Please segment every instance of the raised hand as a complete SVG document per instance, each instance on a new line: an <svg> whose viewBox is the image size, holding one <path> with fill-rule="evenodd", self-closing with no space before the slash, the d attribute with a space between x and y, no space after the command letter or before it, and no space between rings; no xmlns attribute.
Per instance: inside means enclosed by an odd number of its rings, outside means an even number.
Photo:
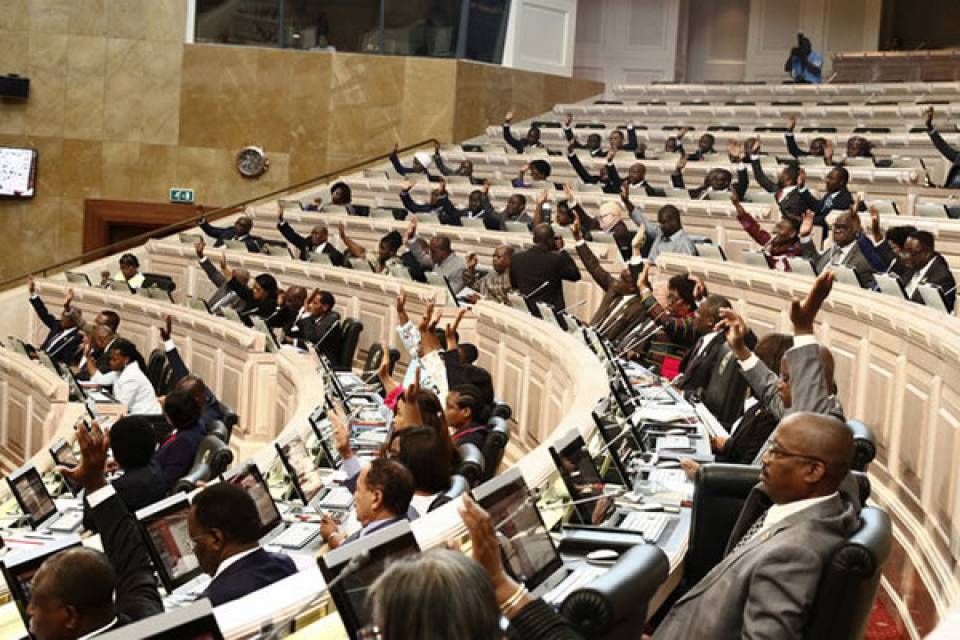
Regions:
<svg viewBox="0 0 960 640"><path fill-rule="evenodd" d="M567 202L571 202L575 200L575 197L572 185L568 183L564 183L563 188L564 195Z"/></svg>
<svg viewBox="0 0 960 640"><path fill-rule="evenodd" d="M102 430L95 420L90 426L89 431L84 425L76 428L77 440L80 451L80 460L77 466L71 469L63 467L58 467L57 472L84 488L87 495L103 487L107 484L105 472L109 448L109 435Z"/></svg>
<svg viewBox="0 0 960 640"><path fill-rule="evenodd" d="M68 311L71 307L75 297L75 293L73 288L68 288L63 304L63 308Z"/></svg>
<svg viewBox="0 0 960 640"><path fill-rule="evenodd" d="M836 275L831 271L824 271L816 279L803 302L796 298L791 301L790 318L794 328L794 335L813 335L813 322L824 300L829 296Z"/></svg>
<svg viewBox="0 0 960 640"><path fill-rule="evenodd" d="M483 567L494 588L497 602L501 606L517 592L518 585L504 570L501 553L492 519L489 514L477 505L468 495L464 495L458 511L471 539L471 554L474 560ZM515 611L522 609L530 600L530 595L525 595L518 600L515 606L505 612L508 617Z"/></svg>
<svg viewBox="0 0 960 640"><path fill-rule="evenodd" d="M831 139L827 138L824 144L824 156L828 161L832 159L834 151L834 145Z"/></svg>
<svg viewBox="0 0 960 640"><path fill-rule="evenodd" d="M489 181L490 180L484 179L480 188L480 189L483 194L487 194L489 191L490 186Z"/></svg>
<svg viewBox="0 0 960 640"><path fill-rule="evenodd" d="M738 194L735 188L730 191L730 197L731 203L735 204L739 204L741 202Z"/></svg>
<svg viewBox="0 0 960 640"><path fill-rule="evenodd" d="M620 196L622 201L627 205L630 201L630 186L629 182L624 180L621 185Z"/></svg>
<svg viewBox="0 0 960 640"><path fill-rule="evenodd" d="M471 253L467 255L465 261L466 269L469 271L475 271L478 265L478 259L475 253Z"/></svg>
<svg viewBox="0 0 960 640"><path fill-rule="evenodd" d="M399 145L398 142L395 142L393 146L392 153L394 155L398 154L399 149Z"/></svg>
<svg viewBox="0 0 960 640"><path fill-rule="evenodd" d="M567 148L567 155L569 156L574 155L576 147L576 141L572 141L568 143Z"/></svg>
<svg viewBox="0 0 960 640"><path fill-rule="evenodd" d="M335 447L342 458L349 458L353 456L353 452L350 446L349 437L349 427L344 408L339 400L330 411L328 411L327 416L330 422L334 439Z"/></svg>
<svg viewBox="0 0 960 640"><path fill-rule="evenodd" d="M740 157L742 149L741 144L735 140L731 140L728 145L728 154L732 160Z"/></svg>
<svg viewBox="0 0 960 640"><path fill-rule="evenodd" d="M606 156L606 161L611 163L614 159L616 155L618 150L614 148L611 148L608 152Z"/></svg>
<svg viewBox="0 0 960 640"><path fill-rule="evenodd" d="M806 177L805 168L800 168L798 173L797 186L801 188L805 186Z"/></svg>
<svg viewBox="0 0 960 640"><path fill-rule="evenodd" d="M567 113L565 117L564 122L564 127L568 128L571 126L573 118L572 114Z"/></svg>
<svg viewBox="0 0 960 640"><path fill-rule="evenodd" d="M160 334L163 341L165 342L171 339L172 333L172 317L169 313L164 316L164 325L159 328Z"/></svg>
<svg viewBox="0 0 960 640"><path fill-rule="evenodd" d="M395 305L397 310L398 314L403 315L406 313L405 310L406 294L405 290L401 288L397 296Z"/></svg>
<svg viewBox="0 0 960 640"><path fill-rule="evenodd" d="M869 210L871 221L871 233L875 241L880 242L883 238L880 222L880 215L876 205L870 205Z"/></svg>
<svg viewBox="0 0 960 640"><path fill-rule="evenodd" d="M639 289L644 290L653 290L650 281L650 275L651 265L649 261L644 261L642 269L637 278L637 284Z"/></svg>
<svg viewBox="0 0 960 640"><path fill-rule="evenodd" d="M682 172L685 167L687 163L687 158L686 154L679 154L675 167L675 172Z"/></svg>
<svg viewBox="0 0 960 640"><path fill-rule="evenodd" d="M34 279L32 275L28 275L27 280L28 288L28 292L31 296L35 295L36 291L36 284Z"/></svg>
<svg viewBox="0 0 960 640"><path fill-rule="evenodd" d="M787 127L790 132L794 131L797 123L797 119L795 115L790 115L787 119Z"/></svg>
<svg viewBox="0 0 960 640"><path fill-rule="evenodd" d="M442 194L447 194L447 185L446 180L441 176L438 183L437 190Z"/></svg>
<svg viewBox="0 0 960 640"><path fill-rule="evenodd" d="M536 204L542 206L547 200L549 196L548 190L544 189L537 195Z"/></svg>
<svg viewBox="0 0 960 640"><path fill-rule="evenodd" d="M445 329L446 348L449 352L457 347L457 339L456 337L460 323L465 315L470 309L463 307L458 310L454 323L448 323Z"/></svg>
<svg viewBox="0 0 960 640"><path fill-rule="evenodd" d="M719 330L726 327L726 339L730 348L739 360L746 360L751 354L750 350L746 347L745 338L748 332L748 328L743 318L731 309L727 308L722 308L717 311L721 319L717 324L715 328Z"/></svg>
<svg viewBox="0 0 960 640"><path fill-rule="evenodd" d="M408 241L414 238L416 234L417 230L417 219L415 215L411 215L409 219L407 228L406 232L406 236Z"/></svg>
<svg viewBox="0 0 960 640"><path fill-rule="evenodd" d="M694 284L693 295L696 300L701 300L707 296L707 287L699 277L691 273L688 277Z"/></svg>
<svg viewBox="0 0 960 640"><path fill-rule="evenodd" d="M809 236L813 229L815 213L809 210L804 215L800 227L799 233L800 237L805 237Z"/></svg>
<svg viewBox="0 0 960 640"><path fill-rule="evenodd" d="M505 115L504 120L504 122L508 124L512 123L513 117L514 115L512 111L508 111Z"/></svg>
<svg viewBox="0 0 960 640"><path fill-rule="evenodd" d="M283 207L279 205L277 207L277 216L278 222L282 222L283 220Z"/></svg>
<svg viewBox="0 0 960 640"><path fill-rule="evenodd" d="M204 256L205 243L203 239L199 239L194 245L195 252L198 258L202 260Z"/></svg>
<svg viewBox="0 0 960 640"><path fill-rule="evenodd" d="M681 127L678 132L676 137L678 141L682 138L690 131L689 127Z"/></svg>
<svg viewBox="0 0 960 640"><path fill-rule="evenodd" d="M408 179L404 179L401 183L401 192L408 192L414 187L413 182Z"/></svg>
<svg viewBox="0 0 960 640"><path fill-rule="evenodd" d="M925 127L928 129L931 129L933 120L934 112L934 107L930 106L924 113L923 115Z"/></svg>

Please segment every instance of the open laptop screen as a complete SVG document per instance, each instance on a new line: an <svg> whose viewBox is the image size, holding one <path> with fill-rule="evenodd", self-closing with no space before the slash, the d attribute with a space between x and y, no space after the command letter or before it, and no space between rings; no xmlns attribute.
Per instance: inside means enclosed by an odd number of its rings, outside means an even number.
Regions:
<svg viewBox="0 0 960 640"><path fill-rule="evenodd" d="M188 528L189 501L185 494L178 494L137 512L137 518L141 524L149 552L165 589L169 593L198 576L202 571L193 550Z"/></svg>
<svg viewBox="0 0 960 640"><path fill-rule="evenodd" d="M613 499L603 497L603 479L594 461L587 450L583 438L574 430L569 434L562 437L550 448L550 453L571 497L575 502L582 501L574 505L579 521L583 524L597 525L604 521L613 505ZM590 498L599 498L593 502Z"/></svg>
<svg viewBox="0 0 960 640"><path fill-rule="evenodd" d="M12 492L24 514L28 517L31 527L35 528L57 513L57 508L45 485L37 469L32 464L22 467L8 476L7 480Z"/></svg>
<svg viewBox="0 0 960 640"><path fill-rule="evenodd" d="M514 467L473 490L474 499L491 515L508 572L517 580L521 581L529 590L534 590L561 567L563 563L523 478L519 468Z"/></svg>
<svg viewBox="0 0 960 640"><path fill-rule="evenodd" d="M321 459L317 461L319 466L334 469L339 468L342 461L336 449L331 431L332 427L328 425L324 426L320 424L321 418L312 414L308 420L318 440L321 450Z"/></svg>
<svg viewBox="0 0 960 640"><path fill-rule="evenodd" d="M360 554L368 553L369 557L354 571L338 582L330 591L340 617L352 639L356 640L360 629L372 623L372 612L368 606L367 595L370 586L388 567L390 563L400 558L419 553L420 549L410 528L409 522L404 520L369 534L329 552L320 559L320 568L328 584L335 579L349 562Z"/></svg>
<svg viewBox="0 0 960 640"><path fill-rule="evenodd" d="M225 481L238 485L245 489L254 500L258 510L262 526L261 537L282 523L282 517L271 495L267 484L255 463L250 461L223 477Z"/></svg>
<svg viewBox="0 0 960 640"><path fill-rule="evenodd" d="M16 552L12 552L3 559L2 572L11 596L15 602L25 626L29 628L30 617L26 611L32 594L32 579L46 559L60 552L72 547L78 547L82 544L80 538L74 534L57 540L36 549L30 549Z"/></svg>
<svg viewBox="0 0 960 640"><path fill-rule="evenodd" d="M313 458L310 454L302 438L298 435L291 436L274 444L297 495L304 505L308 505L323 489L323 480L316 467Z"/></svg>

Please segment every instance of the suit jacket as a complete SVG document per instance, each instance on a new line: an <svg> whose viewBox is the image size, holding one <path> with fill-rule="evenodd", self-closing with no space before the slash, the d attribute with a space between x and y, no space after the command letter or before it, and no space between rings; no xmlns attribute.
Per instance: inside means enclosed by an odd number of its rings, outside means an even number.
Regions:
<svg viewBox="0 0 960 640"><path fill-rule="evenodd" d="M316 317L306 316L297 321L286 335L291 338L300 346L304 343L309 343L333 361L338 361L342 339L342 335L340 322L341 318L339 312L331 311L326 314Z"/></svg>
<svg viewBox="0 0 960 640"><path fill-rule="evenodd" d="M929 137L939 152L952 163L947 175L943 188L960 188L960 152L949 145L942 137L936 129L930 128L928 132Z"/></svg>
<svg viewBox="0 0 960 640"><path fill-rule="evenodd" d="M200 427L199 423L190 429L178 430L163 443L157 450L154 456L154 462L163 481L163 488L165 492L171 490L180 478L186 475L193 466L201 440L206 434L206 430Z"/></svg>
<svg viewBox="0 0 960 640"><path fill-rule="evenodd" d="M604 297L589 323L606 338L614 342L618 340L639 321L646 315L642 298L637 292L626 304L618 306L625 296L618 287L619 280L606 271L586 243L577 243L576 250L584 265L595 281L604 291ZM612 312L616 315L611 317Z"/></svg>
<svg viewBox="0 0 960 640"><path fill-rule="evenodd" d="M79 328L64 330L59 320L50 314L42 300L37 296L31 296L30 302L42 323L49 329L48 335L39 348L46 352L52 360L75 366L82 355L82 334Z"/></svg>
<svg viewBox="0 0 960 640"><path fill-rule="evenodd" d="M744 198L749 182L749 178L746 169L737 170L737 180L731 185L731 189L735 192L740 200ZM682 173L674 171L671 175L671 182L674 188L682 189L686 188L684 179ZM700 187L688 190L692 199L701 199L709 187L705 185Z"/></svg>
<svg viewBox="0 0 960 640"><path fill-rule="evenodd" d="M717 360L722 354L722 348L726 343L723 334L716 334L705 348L700 348L706 336L701 336L694 345L687 353L681 362L680 368L681 374L674 382L682 391L701 392L707 385Z"/></svg>
<svg viewBox="0 0 960 640"><path fill-rule="evenodd" d="M598 175L593 175L589 173L575 154L568 155L568 160L581 180L585 184L600 184L605 193L616 194L620 191L621 180L612 162L607 162L607 179L605 180Z"/></svg>
<svg viewBox="0 0 960 640"><path fill-rule="evenodd" d="M167 495L161 476L157 467L151 463L143 467L125 470L122 475L114 479L111 483L118 495L129 512L133 513L162 499ZM86 529L96 532L97 527L88 504L84 499L84 513L83 524Z"/></svg>
<svg viewBox="0 0 960 640"><path fill-rule="evenodd" d="M858 521L856 506L837 493L828 499L789 516L762 531L736 551L732 550L760 514L768 508L771 502L759 485L751 491L730 537L725 558L675 603L653 637L668 639L687 638L711 638L717 640L751 638L802 639L810 608L814 602L823 568L833 550L856 529Z"/></svg>
<svg viewBox="0 0 960 640"><path fill-rule="evenodd" d="M117 573L116 601L116 616L124 622L135 621L161 613L164 609L153 574L153 567L136 520L119 495L114 495L90 510L90 514L97 529L100 533L103 550Z"/></svg>
<svg viewBox="0 0 960 640"><path fill-rule="evenodd" d="M299 251L301 260L309 260L311 255L314 251L315 245L313 245L309 238L299 235L288 222L282 220L277 226L282 235L288 242L296 247ZM334 266L343 266L343 254L329 242L327 242L322 252L330 257L330 259Z"/></svg>
<svg viewBox="0 0 960 640"><path fill-rule="evenodd" d="M252 553L234 563L213 579L204 593L204 597L208 597L214 607L242 597L296 573L297 569L292 559L288 555L268 552L263 549L258 549Z"/></svg>
<svg viewBox="0 0 960 640"><path fill-rule="evenodd" d="M263 243L262 238L249 234L242 237L237 237L236 230L232 227L224 228L214 226L205 221L199 224L202 231L208 235L217 239L214 247L222 247L226 240L243 240L249 252L260 253Z"/></svg>
<svg viewBox="0 0 960 640"><path fill-rule="evenodd" d="M510 267L510 280L521 294L526 296L532 293L545 282L549 284L527 299L527 302L546 302L558 310L565 309L565 304L562 286L562 281L578 281L582 278L578 267L566 251L551 251L539 245L535 245L529 249L517 253L512 257Z"/></svg>
<svg viewBox="0 0 960 640"><path fill-rule="evenodd" d="M213 421L222 420L226 417L225 408L211 389L207 385L207 397L202 409L201 417L198 423L203 432L206 433L208 425ZM166 357L171 369L172 376L172 383L175 384L184 378L189 375L189 370L179 353L178 349L174 348L165 353Z"/></svg>
<svg viewBox="0 0 960 640"><path fill-rule="evenodd" d="M763 171L759 158L752 161L752 166L755 178L759 185L768 192L774 194L777 198L779 207L783 216L801 219L807 209L807 204L799 187L794 189L784 197L781 197L780 193L783 189L780 185L768 178Z"/></svg>
<svg viewBox="0 0 960 640"><path fill-rule="evenodd" d="M933 284L939 287L942 293L951 292L944 296L947 309L952 312L955 302L956 292L954 288L956 283L948 264L941 254L935 252L932 264L918 284ZM881 260L886 264L892 264L890 270L898 275L904 287L908 286L914 275L914 271L908 268L900 258L894 261L896 257L888 243L884 241L874 247ZM923 300L919 291L914 291L911 301L923 304Z"/></svg>
<svg viewBox="0 0 960 640"><path fill-rule="evenodd" d="M212 283L218 287L214 294L206 302L212 311L226 307L241 311L245 305L244 301L231 290L227 284L227 280L220 270L208 259L204 258L199 264Z"/></svg>
<svg viewBox="0 0 960 640"><path fill-rule="evenodd" d="M243 301L244 305L243 309L239 313L242 320L247 326L252 326L251 316L259 316L265 320L273 316L277 309L277 305L276 298L268 297L258 302L254 298L252 289L231 278L226 284L230 291L234 293Z"/></svg>
<svg viewBox="0 0 960 640"><path fill-rule="evenodd" d="M862 286L873 289L876 285L874 275L875 271L855 240L852 247L844 258L841 264L853 268L856 272ZM801 241L802 256L811 261L818 274L829 267L831 263L833 246L820 253L815 247L813 241Z"/></svg>
<svg viewBox="0 0 960 640"><path fill-rule="evenodd" d="M817 198L806 189L801 191L801 197L807 209L812 210L815 215L815 221L820 222L834 210L844 211L849 210L854 203L853 196L845 186L834 194L825 193L823 198Z"/></svg>
<svg viewBox="0 0 960 640"><path fill-rule="evenodd" d="M747 465L752 464L755 457L768 439L778 424L779 420L771 411L760 402L756 402L744 414L739 424L729 438L722 449L716 453L715 461L720 463L741 464Z"/></svg>

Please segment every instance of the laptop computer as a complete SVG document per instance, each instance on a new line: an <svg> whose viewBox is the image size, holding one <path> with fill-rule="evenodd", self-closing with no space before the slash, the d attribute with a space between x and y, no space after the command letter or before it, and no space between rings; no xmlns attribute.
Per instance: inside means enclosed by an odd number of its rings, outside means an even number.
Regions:
<svg viewBox="0 0 960 640"><path fill-rule="evenodd" d="M632 470L635 456L642 453L642 448L635 438L633 431L628 424L623 426L618 423L606 424L595 410L592 415L606 452L624 483L628 484L633 475Z"/></svg>
<svg viewBox="0 0 960 640"><path fill-rule="evenodd" d="M817 274L812 264L807 259L800 257L788 257L787 262L790 267L792 272L801 275L815 277Z"/></svg>
<svg viewBox="0 0 960 640"><path fill-rule="evenodd" d="M253 327L266 336L265 344L268 353L276 353L280 350L280 346L273 332L261 317L253 315L255 316L251 316Z"/></svg>
<svg viewBox="0 0 960 640"><path fill-rule="evenodd" d="M84 273L72 271L66 271L65 275L67 282L78 285L91 286L91 282L88 276Z"/></svg>
<svg viewBox="0 0 960 640"><path fill-rule="evenodd" d="M316 412L308 417L308 421L317 439L319 450L317 454L317 465L324 468L334 469L339 469L342 461L333 440L332 429L328 422L326 425L320 424L325 420L326 412L324 409L319 416Z"/></svg>
<svg viewBox="0 0 960 640"><path fill-rule="evenodd" d="M111 280L109 284L109 289L113 291L125 293L134 293L135 289L127 282L122 280Z"/></svg>
<svg viewBox="0 0 960 640"><path fill-rule="evenodd" d="M318 560L319 569L328 585L339 577L347 565L356 558L367 556L358 567L338 581L330 589L330 594L336 606L339 616L352 640L359 640L359 631L373 622L368 596L368 591L376 579L385 572L392 561L421 553L408 521L402 520L361 537L351 543L330 551Z"/></svg>
<svg viewBox="0 0 960 640"><path fill-rule="evenodd" d="M261 543L292 549L300 549L306 546L320 535L320 529L318 525L307 523L296 523L288 526L283 522L283 518L270 493L268 486L255 462L251 460L224 475L224 481L239 485L247 491L256 504L261 524Z"/></svg>
<svg viewBox="0 0 960 640"><path fill-rule="evenodd" d="M703 242L694 244L697 252L698 256L719 261L726 261L726 257L722 247L708 243Z"/></svg>
<svg viewBox="0 0 960 640"><path fill-rule="evenodd" d="M916 287L916 291L920 293L921 298L926 306L936 309L945 313L949 313L944 297L940 288L933 284L921 284Z"/></svg>
<svg viewBox="0 0 960 640"><path fill-rule="evenodd" d="M353 505L353 494L345 487L331 487L325 486L323 477L319 472L313 458L310 454L304 441L298 434L282 438L275 442L275 447L290 481L295 494L305 507L310 507L319 512L323 510L331 509L339 511L348 511Z"/></svg>
<svg viewBox="0 0 960 640"><path fill-rule="evenodd" d="M223 640L223 636L213 612L213 608L209 600L203 598L189 605L158 614L97 636L97 640L127 640L134 638L141 640Z"/></svg>
<svg viewBox="0 0 960 640"><path fill-rule="evenodd" d="M74 469L79 463L71 444L61 437L56 439L51 445L48 450L52 458L57 465L69 469ZM74 497L78 497L83 489L67 477L62 476L64 485Z"/></svg>
<svg viewBox="0 0 960 640"><path fill-rule="evenodd" d="M765 254L760 251L755 251L743 248L742 253L745 265L766 269L770 268Z"/></svg>
<svg viewBox="0 0 960 640"><path fill-rule="evenodd" d="M209 584L211 578L204 574L194 553L188 529L189 499L185 493L179 493L135 512L136 517L140 524L146 546L162 584L174 605L183 605L199 597Z"/></svg>
<svg viewBox="0 0 960 640"><path fill-rule="evenodd" d="M227 319L241 324L245 324L239 314L235 309L228 307L224 307L220 309L223 317Z"/></svg>
<svg viewBox="0 0 960 640"><path fill-rule="evenodd" d="M285 242L279 241L263 240L262 252L270 256L290 258L294 257L293 254Z"/></svg>
<svg viewBox="0 0 960 640"><path fill-rule="evenodd" d="M46 487L39 472L33 464L27 464L8 475L7 480L13 494L30 527L36 530L42 526L46 530L58 532L72 532L78 529L82 521L82 509L68 509L61 514Z"/></svg>
<svg viewBox="0 0 960 640"><path fill-rule="evenodd" d="M188 308L212 314L212 311L207 301L202 298L191 296L186 296L185 303Z"/></svg>
<svg viewBox="0 0 960 640"><path fill-rule="evenodd" d="M298 212L303 211L303 205L300 201L294 200L278 200L278 205L280 206L284 213L291 212Z"/></svg>
<svg viewBox="0 0 960 640"><path fill-rule="evenodd" d="M827 268L835 273L836 281L840 283L858 288L862 287L858 274L853 268L845 265L831 265Z"/></svg>
<svg viewBox="0 0 960 640"><path fill-rule="evenodd" d="M30 622L30 617L27 610L30 602L32 591L32 579L46 559L70 548L81 546L81 539L74 535L56 539L39 547L12 552L4 558L0 567L11 596L15 603L25 627L29 630Z"/></svg>

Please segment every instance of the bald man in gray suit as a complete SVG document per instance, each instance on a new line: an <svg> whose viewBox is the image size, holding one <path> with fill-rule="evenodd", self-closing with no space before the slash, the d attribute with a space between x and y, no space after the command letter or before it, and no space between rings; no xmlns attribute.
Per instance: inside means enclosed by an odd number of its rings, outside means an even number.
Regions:
<svg viewBox="0 0 960 640"><path fill-rule="evenodd" d="M730 537L723 560L676 602L654 635L654 639L709 638L719 640L747 638L779 640L802 639L824 566L833 550L856 529L859 508L839 488L848 475L853 454L853 437L844 423L831 416L803 412L791 414L781 422L764 457L760 483L751 491Z"/></svg>

